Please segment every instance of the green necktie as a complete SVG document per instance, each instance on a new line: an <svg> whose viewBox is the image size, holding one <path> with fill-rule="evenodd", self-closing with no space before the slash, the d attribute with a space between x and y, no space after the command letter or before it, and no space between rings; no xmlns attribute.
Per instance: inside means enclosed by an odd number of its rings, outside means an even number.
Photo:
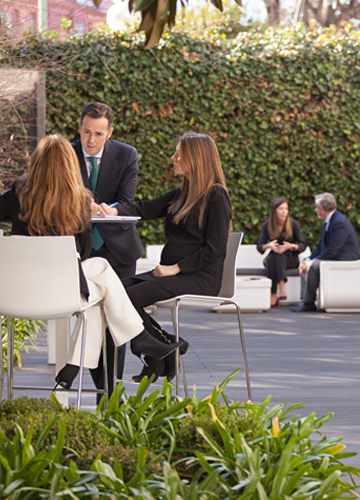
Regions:
<svg viewBox="0 0 360 500"><path fill-rule="evenodd" d="M92 169L91 171L89 181L90 179L90 187L93 194L95 193L98 175L99 172L97 164L97 158L95 157L88 157L92 165ZM93 248L97 251L104 243L104 242L96 226L93 229Z"/></svg>

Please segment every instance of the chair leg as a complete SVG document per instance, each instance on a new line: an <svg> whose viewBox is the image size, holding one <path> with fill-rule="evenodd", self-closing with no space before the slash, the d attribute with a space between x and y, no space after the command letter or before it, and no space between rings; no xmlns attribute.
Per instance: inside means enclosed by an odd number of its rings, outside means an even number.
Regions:
<svg viewBox="0 0 360 500"><path fill-rule="evenodd" d="M179 395L180 390L179 383L180 382L179 375L179 365L180 365L184 388L185 393L186 397L189 397L189 393L187 383L184 366L181 358L179 352L179 348L176 351L176 395ZM175 333L175 339L177 343L179 340L179 313L180 299L176 299L175 308L171 309L172 315L173 325Z"/></svg>
<svg viewBox="0 0 360 500"><path fill-rule="evenodd" d="M77 406L76 404L77 409L80 409L81 403L81 398L83 382L84 361L85 353L86 333L87 321L87 317L85 312L84 311L80 314L82 314L82 334L81 353L80 360L79 381L77 399Z"/></svg>
<svg viewBox="0 0 360 500"><path fill-rule="evenodd" d="M183 381L185 394L186 398L189 398L189 393L187 383L184 366L183 363L181 356L180 357L180 367Z"/></svg>
<svg viewBox="0 0 360 500"><path fill-rule="evenodd" d="M113 381L113 385L114 391L116 387L118 382L117 374L118 364L117 347L115 346L114 364Z"/></svg>
<svg viewBox="0 0 360 500"><path fill-rule="evenodd" d="M106 329L104 329L103 342L103 356L104 376L104 388L106 396L106 402L105 407L107 406L109 398L109 392L108 377L108 373L107 352L106 331ZM115 349L114 356L116 357L117 351L116 353L116 348L114 345L114 351Z"/></svg>
<svg viewBox="0 0 360 500"><path fill-rule="evenodd" d="M9 317L8 316L7 323L7 332L8 338L7 351L8 373L8 399L11 400L13 399L13 365L14 343L14 319Z"/></svg>
<svg viewBox="0 0 360 500"><path fill-rule="evenodd" d="M179 317L178 306L178 302L176 302L175 307L174 309L171 309L173 324L175 335L175 341L178 342L179 340L179 334L178 323ZM175 355L176 353L175 366L175 387L176 395L179 395L179 352L177 348Z"/></svg>
<svg viewBox="0 0 360 500"><path fill-rule="evenodd" d="M234 305L236 306L239 326L240 338L243 358L244 368L246 380L247 389L248 397L249 400L252 401L252 394L251 389L249 372L246 352L245 341L242 325L241 314L240 309L237 303L233 302Z"/></svg>

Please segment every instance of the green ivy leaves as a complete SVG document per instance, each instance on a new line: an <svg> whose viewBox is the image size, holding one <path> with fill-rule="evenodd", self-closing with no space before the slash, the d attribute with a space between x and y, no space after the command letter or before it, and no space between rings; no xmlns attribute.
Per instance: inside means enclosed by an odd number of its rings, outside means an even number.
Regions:
<svg viewBox="0 0 360 500"><path fill-rule="evenodd" d="M71 141L77 137L77 125L81 109L89 101L102 100L115 110L114 138L130 144L137 148L140 160L139 167L138 199L152 198L181 183L181 179L173 177L171 158L177 137L189 131L209 132L217 142L232 200L235 230L245 230L245 241L252 244L258 240L262 223L267 219L271 200L279 195L289 198L291 216L299 220L308 244L315 245L321 228L313 209L314 194L330 190L336 196L340 210L349 218L359 234L360 150L360 51L359 34L345 31L324 30L305 33L296 28L262 33L240 33L236 39L230 40L214 35L208 39L181 33L166 34L157 47L149 51L143 49L143 38L139 35L101 31L62 42L55 40L33 40L13 49L13 56L0 53L3 59L19 64L18 56L21 50L21 65L47 66L47 131L61 133ZM164 242L163 222L140 222L138 229L144 245Z"/></svg>

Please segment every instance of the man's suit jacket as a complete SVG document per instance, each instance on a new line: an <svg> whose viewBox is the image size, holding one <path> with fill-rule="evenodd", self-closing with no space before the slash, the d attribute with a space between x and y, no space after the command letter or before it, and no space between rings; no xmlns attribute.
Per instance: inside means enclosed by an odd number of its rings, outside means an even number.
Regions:
<svg viewBox="0 0 360 500"><path fill-rule="evenodd" d="M124 203L132 203L134 199L137 185L137 176L138 172L137 155L136 149L128 145L118 141L112 140L107 140L105 144L101 161L94 199L98 203L104 202L110 204L115 202ZM135 225L131 224L108 223L106 224L98 224L97 227L102 237L107 248L120 264L125 265L132 265L142 254L143 249ZM90 190L90 183L80 141L80 139L72 144L77 155L83 180L86 187Z"/></svg>
<svg viewBox="0 0 360 500"><path fill-rule="evenodd" d="M347 261L360 259L360 249L358 240L355 231L353 227L343 214L336 210L330 220L328 229L325 232L325 222L322 227L321 238L317 247L311 254L310 259L329 260Z"/></svg>

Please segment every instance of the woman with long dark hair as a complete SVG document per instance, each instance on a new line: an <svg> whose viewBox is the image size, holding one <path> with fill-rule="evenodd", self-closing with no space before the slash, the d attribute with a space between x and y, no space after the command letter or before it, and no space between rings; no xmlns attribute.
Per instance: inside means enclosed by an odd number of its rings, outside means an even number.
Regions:
<svg viewBox="0 0 360 500"><path fill-rule="evenodd" d="M175 153L172 157L174 173L183 177L182 185L157 198L132 205L118 204L116 208L111 208L104 204L100 206L103 214L139 215L144 221L165 217L165 232L168 240L163 249L160 264L152 271L122 280L131 300L141 316L148 331L168 341L173 339L155 321L146 314L143 308L161 300L165 300L178 295L190 293L216 296L220 290L224 260L232 216L231 205L218 151L214 141L208 134L188 133L178 139ZM146 357L147 365L139 376L133 377L137 382L145 375L155 374L155 378L166 375L168 379L174 378L175 370L175 354L161 361ZM180 350L180 354L186 351L187 343Z"/></svg>
<svg viewBox="0 0 360 500"><path fill-rule="evenodd" d="M286 269L298 268L299 262L298 255L305 250L306 244L299 223L294 219L290 218L288 201L284 198L275 198L272 203L269 218L263 225L262 230L257 246L258 252L263 253L269 248L271 251L264 260L267 276L272 280L271 293L271 307L277 307L280 300L286 300L286 289L285 284L287 280L286 275ZM279 286L279 298L276 292Z"/></svg>
<svg viewBox="0 0 360 500"><path fill-rule="evenodd" d="M11 190L0 196L0 219L12 220L12 234L17 234L34 236L74 235L77 249L82 262L79 266L81 292L84 300L92 301L101 296L105 323L99 307L87 309L88 321L84 367L97 368L101 351L102 329L108 326L116 346L131 340L131 351L139 357L147 355L155 358L162 359L172 353L182 342L177 345L165 345L146 332L141 318L133 306L121 282L107 261L99 257L86 260L90 255L92 246L91 213L92 194L84 187L75 153L69 142L57 135L49 135L40 141L31 158L28 175L23 179L14 182ZM79 370L81 338L79 334L80 326L78 321L71 338L67 365L56 375L56 382L68 390Z"/></svg>

